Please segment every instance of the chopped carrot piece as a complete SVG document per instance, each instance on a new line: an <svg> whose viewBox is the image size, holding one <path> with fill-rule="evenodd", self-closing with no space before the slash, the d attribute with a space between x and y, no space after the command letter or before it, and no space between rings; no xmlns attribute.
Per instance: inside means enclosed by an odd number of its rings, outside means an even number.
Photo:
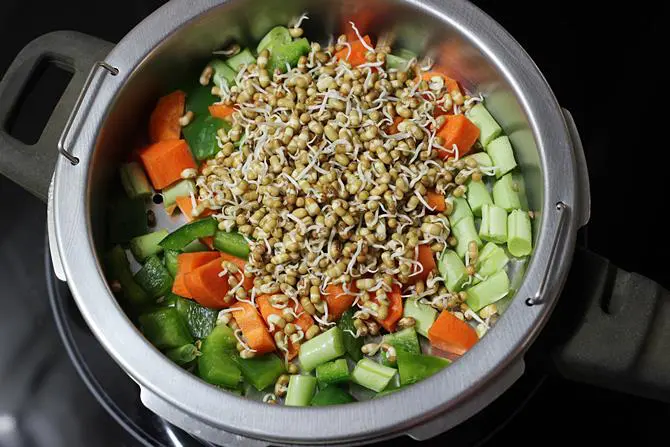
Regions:
<svg viewBox="0 0 670 447"><path fill-rule="evenodd" d="M440 150L440 155L444 160L450 156L457 156L451 151L455 145L458 150L458 158L462 157L470 151L479 137L480 133L480 129L464 115L449 115L443 127L436 134L445 140L443 145L447 150Z"/></svg>
<svg viewBox="0 0 670 447"><path fill-rule="evenodd" d="M235 320L242 332L246 340L247 344L250 348L255 350L257 354L261 354L275 351L275 345L273 339L265 325L264 321L254 306L245 302L237 302L235 305L236 308L241 308L241 310L234 310L232 313Z"/></svg>
<svg viewBox="0 0 670 447"><path fill-rule="evenodd" d="M270 325L269 318L272 315L282 316L282 310L273 307L270 302L271 295L262 295L255 298L260 312L267 324ZM310 315L305 312L300 304L298 304L295 309L295 313L300 316L293 322L305 333L311 326L315 324ZM289 340L288 347L287 357L290 362L298 353L300 344L296 344ZM275 327L272 333L274 336L274 332L279 328Z"/></svg>
<svg viewBox="0 0 670 447"><path fill-rule="evenodd" d="M189 148L185 140L169 140L159 142L141 150L139 154L146 171L155 189L160 190L181 179L181 174L186 168L198 169Z"/></svg>
<svg viewBox="0 0 670 447"><path fill-rule="evenodd" d="M414 273L411 274L408 283L413 284L419 281L425 281L428 277L430 273L436 269L435 256L430 246L426 244L422 244L418 246L418 256L417 260L423 268L420 272L417 265L414 269Z"/></svg>
<svg viewBox="0 0 670 447"><path fill-rule="evenodd" d="M171 216L172 215L173 215L177 207L176 203L165 208L166 213Z"/></svg>
<svg viewBox="0 0 670 447"><path fill-rule="evenodd" d="M474 329L468 324L445 310L440 315L428 331L428 337L432 346L444 351L459 355L463 355L466 352L478 341L478 337Z"/></svg>
<svg viewBox="0 0 670 447"><path fill-rule="evenodd" d="M348 46L335 53L335 57L339 60L345 60L353 66L357 66L367 62L365 56L368 50L358 38L350 40L351 51ZM372 48L372 43L370 37L366 35L362 39Z"/></svg>
<svg viewBox="0 0 670 447"><path fill-rule="evenodd" d="M193 299L193 296L191 296L191 292L187 289L184 280L185 274L177 274L174 280L172 288L172 293L182 297L187 298Z"/></svg>
<svg viewBox="0 0 670 447"><path fill-rule="evenodd" d="M388 128L386 133L390 135L398 133L398 124L403 121L403 118L399 116L396 116L393 122Z"/></svg>
<svg viewBox="0 0 670 447"><path fill-rule="evenodd" d="M439 193L434 190L428 190L425 199L428 204L434 211L438 212L442 212L446 210L446 201L444 195Z"/></svg>
<svg viewBox="0 0 670 447"><path fill-rule="evenodd" d="M214 104L208 107L211 116L223 119L228 119L232 115L235 110L232 106L230 106L223 104Z"/></svg>
<svg viewBox="0 0 670 447"><path fill-rule="evenodd" d="M177 273L173 285L172 292L180 296L193 299L192 293L187 289L184 279L185 274L189 273L201 266L215 259L219 259L219 254L216 252L196 252L192 253L183 253L178 255L177 260Z"/></svg>
<svg viewBox="0 0 670 447"><path fill-rule="evenodd" d="M394 331L398 321L399 321L403 314L403 310L402 293L400 287L396 284L394 284L391 291L387 295L389 302L388 316L383 320L377 319L377 320L387 331L392 332Z"/></svg>
<svg viewBox="0 0 670 447"><path fill-rule="evenodd" d="M442 73L434 71L429 71L431 72L426 72L422 74L422 80L430 82L433 77L439 77L443 79L446 88L449 93L456 92L461 92L460 88L457 81L449 77Z"/></svg>
<svg viewBox="0 0 670 447"><path fill-rule="evenodd" d="M152 143L169 140L179 140L181 133L181 127L178 120L183 116L185 107L185 93L181 91L176 91L166 96L160 98L150 117L149 130L149 135Z"/></svg>
<svg viewBox="0 0 670 447"><path fill-rule="evenodd" d="M191 197L189 196L181 196L176 198L176 204L179 208L181 212L186 218L188 222L201 218L213 215L215 212L207 207L196 219L192 214L193 207Z"/></svg>
<svg viewBox="0 0 670 447"><path fill-rule="evenodd" d="M221 253L220 255L223 260L230 262L236 265L240 273L234 275L238 279L240 279L240 275L244 278L242 287L247 291L251 290L253 288L254 278L244 276L244 272L246 261L235 256L231 255L227 253Z"/></svg>
<svg viewBox="0 0 670 447"><path fill-rule="evenodd" d="M206 307L218 309L229 307L225 299L229 289L228 279L227 275L221 276L222 268L219 256L217 258L207 263L184 275L184 280L186 287L195 301Z"/></svg>
<svg viewBox="0 0 670 447"><path fill-rule="evenodd" d="M331 321L334 321L340 318L343 313L350 308L355 300L356 296L345 292L341 284L331 284L326 287L326 292L323 298L326 302L328 307L328 311ZM348 289L353 292L355 292L353 284L349 284Z"/></svg>
<svg viewBox="0 0 670 447"><path fill-rule="evenodd" d="M207 237L204 237L199 239L201 243L208 247L210 250L214 250L214 248L213 244L214 238L211 236Z"/></svg>

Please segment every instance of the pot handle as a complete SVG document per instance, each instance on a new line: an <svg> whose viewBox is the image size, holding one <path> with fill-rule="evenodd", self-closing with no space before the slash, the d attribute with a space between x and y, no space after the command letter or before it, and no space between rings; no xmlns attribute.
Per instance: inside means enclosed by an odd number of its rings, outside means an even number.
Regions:
<svg viewBox="0 0 670 447"><path fill-rule="evenodd" d="M196 437L222 446L243 447L268 447L270 444L266 442L234 434L208 424L205 422L197 419L172 405L159 396L143 387L140 387L140 397L143 404L150 410L170 423L181 428Z"/></svg>
<svg viewBox="0 0 670 447"><path fill-rule="evenodd" d="M48 189L58 154L57 143L63 129L85 83L90 70L96 61L102 60L113 49L113 44L91 36L71 31L56 31L39 37L28 44L16 57L0 82L0 173L8 177L43 201L47 199ZM6 130L6 125L19 104L26 85L39 65L42 61L48 61L67 71L72 72L72 78L53 111L37 143L30 145L24 143L11 136Z"/></svg>
<svg viewBox="0 0 670 447"><path fill-rule="evenodd" d="M654 399L670 402L670 292L654 281L638 274L625 271L613 265L606 259L585 249L577 248L573 263L562 297L546 331L552 340L551 360L558 373L568 379Z"/></svg>

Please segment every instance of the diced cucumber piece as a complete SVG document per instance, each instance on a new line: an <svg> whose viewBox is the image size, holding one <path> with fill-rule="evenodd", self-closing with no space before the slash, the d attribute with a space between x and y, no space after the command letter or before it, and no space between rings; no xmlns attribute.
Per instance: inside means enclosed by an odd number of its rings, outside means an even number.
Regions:
<svg viewBox="0 0 670 447"><path fill-rule="evenodd" d="M509 280L506 272L502 269L485 280L467 290L467 297L466 301L469 307L477 312L488 305L493 303L499 300L508 294L509 290Z"/></svg>
<svg viewBox="0 0 670 447"><path fill-rule="evenodd" d="M449 292L457 292L461 290L463 285L467 280L469 275L468 274L462 258L457 253L452 250L446 249L440 257L438 264L438 269L442 277ZM426 327L426 331L430 327Z"/></svg>
<svg viewBox="0 0 670 447"><path fill-rule="evenodd" d="M491 158L494 164L498 168L495 175L499 178L504 175L513 170L517 165L509 138L506 136L500 136L491 142L487 148L487 151Z"/></svg>
<svg viewBox="0 0 670 447"><path fill-rule="evenodd" d="M350 373L347 360L342 358L326 363L322 364L316 367L316 376L320 385L334 384L348 381L350 378Z"/></svg>
<svg viewBox="0 0 670 447"><path fill-rule="evenodd" d="M504 249L492 242L489 242L484 246L479 255L476 265L476 269L479 275L485 278L491 276L501 270L503 270L509 261L509 259Z"/></svg>
<svg viewBox="0 0 670 447"><path fill-rule="evenodd" d="M237 354L236 346L237 342L232 330L227 326L222 324L216 326L203 342L201 348L201 354L198 358L198 375L207 382L212 384L229 388L236 388L239 384L242 377L241 372L232 357Z"/></svg>
<svg viewBox="0 0 670 447"><path fill-rule="evenodd" d="M238 71L232 68L225 62L219 59L215 59L210 62L210 66L213 68L214 72L212 79L215 85L221 88L225 86L230 87L235 85L235 79Z"/></svg>
<svg viewBox="0 0 670 447"><path fill-rule="evenodd" d="M261 356L248 359L243 359L238 356L234 357L236 363L246 381L259 391L263 390L274 384L279 376L285 371L283 362L274 354L268 354Z"/></svg>
<svg viewBox="0 0 670 447"><path fill-rule="evenodd" d="M478 103L468 111L466 111L466 115L480 130L480 141L485 148L496 138L502 133L502 129L482 103Z"/></svg>
<svg viewBox="0 0 670 447"><path fill-rule="evenodd" d="M178 197L190 197L191 193L196 194L196 189L194 181L189 179L185 179L178 182L162 190L163 204L166 209L170 207L175 204Z"/></svg>
<svg viewBox="0 0 670 447"><path fill-rule="evenodd" d="M404 48L400 48L396 50L394 50L395 56L399 57L408 61L412 59L417 59L418 57L416 53L410 50Z"/></svg>
<svg viewBox="0 0 670 447"><path fill-rule="evenodd" d="M218 145L217 136L218 130L222 128L228 130L232 127L229 122L217 117L211 116L208 111L200 115L196 115L196 118L187 126L183 128L184 137L187 142L192 153L196 160L201 161L212 158L218 153L220 149Z"/></svg>
<svg viewBox="0 0 670 447"><path fill-rule="evenodd" d="M151 298L135 280L133 276L125 250L121 246L117 245L112 248L107 257L108 277L109 281L117 280L121 286L121 291L122 295L126 301L136 306L143 306L151 302Z"/></svg>
<svg viewBox="0 0 670 447"><path fill-rule="evenodd" d="M317 381L315 377L307 375L291 375L289 382L287 393L285 401L285 405L290 406L308 406L313 398L316 389Z"/></svg>
<svg viewBox="0 0 670 447"><path fill-rule="evenodd" d="M162 308L139 316L139 325L142 332L149 341L159 349L170 349L180 347L193 342L184 322L179 313L173 308Z"/></svg>
<svg viewBox="0 0 670 447"><path fill-rule="evenodd" d="M260 54L266 48L271 50L276 46L280 46L291 42L292 39L287 28L282 26L276 26L269 31L261 40L258 45L256 50L256 54Z"/></svg>
<svg viewBox="0 0 670 447"><path fill-rule="evenodd" d="M107 215L109 222L109 242L113 244L126 244L134 237L148 233L148 225L144 199L129 199L125 196L116 202L110 208Z"/></svg>
<svg viewBox="0 0 670 447"><path fill-rule="evenodd" d="M516 186L511 173L502 177L496 181L493 187L493 197L495 205L505 209L508 212L521 207L520 199L517 190L518 186Z"/></svg>
<svg viewBox="0 0 670 447"><path fill-rule="evenodd" d="M171 233L159 243L164 249L181 250L195 240L201 238L213 236L217 230L218 226L217 221L213 218L207 218L195 221L183 226Z"/></svg>
<svg viewBox="0 0 670 447"><path fill-rule="evenodd" d="M235 72L239 72L242 66L248 66L256 63L256 58L254 57L249 49L245 48L237 54L227 59L226 62Z"/></svg>
<svg viewBox="0 0 670 447"><path fill-rule="evenodd" d="M239 233L235 232L228 232L219 230L215 234L213 244L214 248L220 251L227 253L245 260L249 258L250 249L248 244L244 237Z"/></svg>
<svg viewBox="0 0 670 447"><path fill-rule="evenodd" d="M516 257L521 257L529 255L532 250L532 235L530 218L527 212L520 210L513 210L508 217L508 236L507 243L509 252Z"/></svg>
<svg viewBox="0 0 670 447"><path fill-rule="evenodd" d="M164 257L165 265L169 273L174 277L176 276L178 268L178 262L177 257L180 252L175 250L164 250Z"/></svg>
<svg viewBox="0 0 670 447"><path fill-rule="evenodd" d="M400 351L415 354L420 354L421 350L418 339L416 330L412 327L393 333L387 334L382 338L382 342L392 345L395 349L397 355ZM381 357L383 365L391 366L395 363L390 363L382 351Z"/></svg>
<svg viewBox="0 0 670 447"><path fill-rule="evenodd" d="M152 195L153 190L141 165L136 162L130 162L121 166L120 171L120 176L122 185L126 193L130 199L143 199Z"/></svg>
<svg viewBox="0 0 670 447"><path fill-rule="evenodd" d="M453 208L452 212L449 216L449 222L452 228L456 226L463 218L469 217L473 217L472 211L466 199L461 197L453 197L452 204Z"/></svg>
<svg viewBox="0 0 670 447"><path fill-rule="evenodd" d="M137 261L141 263L150 256L160 253L164 249L158 244L170 233L166 230L162 229L155 232L133 238L130 242L130 249Z"/></svg>
<svg viewBox="0 0 670 447"><path fill-rule="evenodd" d="M362 358L356 365L352 373L352 380L356 383L364 387L377 392L384 390L395 374L396 370L392 368L382 365L368 358Z"/></svg>
<svg viewBox="0 0 670 447"><path fill-rule="evenodd" d="M401 386L412 384L431 376L450 364L450 361L444 358L403 351L399 351L397 358L398 369L399 373Z"/></svg>
<svg viewBox="0 0 670 447"><path fill-rule="evenodd" d="M294 67L296 66L300 57L309 53L310 49L310 45L308 39L302 38L289 43L273 47L268 64L268 72L273 73L275 69L279 69L284 74L287 70L287 66Z"/></svg>
<svg viewBox="0 0 670 447"><path fill-rule="evenodd" d="M400 71L406 71L408 66L409 60L399 56L391 54L386 55L386 69L394 69Z"/></svg>
<svg viewBox="0 0 670 447"><path fill-rule="evenodd" d="M472 212L476 216L482 216L482 206L484 205L494 203L487 187L483 181L476 181L470 180L467 185L468 187L467 200Z"/></svg>
<svg viewBox="0 0 670 447"><path fill-rule="evenodd" d="M158 298L165 295L170 292L173 283L173 279L163 264L157 256L153 255L147 258L142 268L134 276L136 282L153 298Z"/></svg>
<svg viewBox="0 0 670 447"><path fill-rule="evenodd" d="M318 391L311 400L311 406L323 406L343 404L354 402L355 400L352 396L337 385L329 385Z"/></svg>
<svg viewBox="0 0 670 447"><path fill-rule="evenodd" d="M526 191L525 180L522 174L518 170L511 173L514 186L517 193L518 193L519 201L521 205L518 209L526 210L530 210L528 203Z"/></svg>
<svg viewBox="0 0 670 447"><path fill-rule="evenodd" d="M199 352L195 345L191 344L186 344L186 345L168 350L164 353L168 358L179 365L185 365L191 362L197 358Z"/></svg>
<svg viewBox="0 0 670 447"><path fill-rule="evenodd" d="M477 233L473 217L466 217L459 222L456 226L451 229L458 242L455 250L459 257L463 258L468 249L469 243L474 240L479 248L482 246L482 242Z"/></svg>
<svg viewBox="0 0 670 447"><path fill-rule="evenodd" d="M427 338L428 335L428 329L431 327L437 316L437 310L428 305L420 303L418 298L408 298L405 303L403 314L404 317L411 317L415 319L415 331Z"/></svg>
<svg viewBox="0 0 670 447"><path fill-rule="evenodd" d="M347 354L352 360L357 361L362 358L361 348L363 345L363 337L356 337L357 330L353 322L353 315L355 311L354 309L349 309L342 315L337 323L337 327L341 328L343 342Z"/></svg>
<svg viewBox="0 0 670 447"><path fill-rule="evenodd" d="M299 357L300 363L304 371L310 371L319 365L330 361L341 356L346 352L344 346L342 336L342 331L337 327L333 327L327 331L304 343L300 347Z"/></svg>
<svg viewBox="0 0 670 447"><path fill-rule="evenodd" d="M196 339L204 339L211 333L216 324L218 314L217 310L204 307L192 300L176 296L175 307L182 316L192 336Z"/></svg>
<svg viewBox="0 0 670 447"><path fill-rule="evenodd" d="M481 239L499 243L505 243L507 240L507 212L499 206L486 204L482 207L482 219L479 232Z"/></svg>
<svg viewBox="0 0 670 447"><path fill-rule="evenodd" d="M490 156L485 152L478 152L466 156L462 160L466 161L469 159L474 159L479 166L485 167L489 167L493 166L493 162Z"/></svg>

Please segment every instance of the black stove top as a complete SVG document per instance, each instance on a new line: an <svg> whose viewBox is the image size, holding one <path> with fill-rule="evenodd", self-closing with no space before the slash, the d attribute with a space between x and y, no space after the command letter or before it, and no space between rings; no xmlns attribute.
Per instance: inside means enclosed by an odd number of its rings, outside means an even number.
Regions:
<svg viewBox="0 0 670 447"><path fill-rule="evenodd" d="M593 204L588 239L582 234L582 242L626 269L640 272L670 287L662 254L670 249L668 240L651 243L653 219L663 215L665 185L659 173L667 160L660 113L663 90L661 70L653 66L661 57L661 22L668 14L655 4L646 9L638 2L635 13L629 9L587 11L583 2L499 2L491 0L475 2L504 26L525 47L546 76L561 104L572 112L579 127L589 163ZM0 341L0 446L166 445L198 445L196 440L158 419L140 405L137 387L126 377L90 335L65 287L45 273L45 206L1 177L0 194L6 204L0 215ZM561 380L529 361L526 374L498 401L466 423L427 444L462 446L553 443L595 443L619 445L629 439L643 445L666 438L664 424L670 414L669 405ZM91 3L77 0L62 2L4 0L0 6L0 75L20 49L33 38L55 29L74 29L116 42L134 25L164 2L159 0L120 0L91 8ZM412 443L407 437L386 444ZM61 344L58 329L64 335L65 347ZM49 294L56 319L49 308Z"/></svg>

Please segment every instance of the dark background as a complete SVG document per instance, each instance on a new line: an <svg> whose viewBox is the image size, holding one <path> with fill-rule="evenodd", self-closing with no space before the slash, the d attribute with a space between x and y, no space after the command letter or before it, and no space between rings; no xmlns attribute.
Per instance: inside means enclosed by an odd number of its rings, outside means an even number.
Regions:
<svg viewBox="0 0 670 447"><path fill-rule="evenodd" d="M668 156L666 98L667 74L665 67L668 9L659 2L638 2L615 7L613 2L563 1L532 2L491 0L474 2L504 26L521 43L542 70L562 106L570 109L577 123L587 155L591 180L592 216L588 231L588 246L624 269L638 271L670 287L669 265L664 254L670 252L670 244L665 227ZM0 447L32 445L132 445L81 384L60 344L51 316L44 289L42 252L29 253L20 264L13 255L36 238L43 239L45 208L5 179L0 179L0 194L4 205L0 210L0 426ZM534 398L490 444L535 445L549 441L564 443L594 442L616 445L632 440L636 445L667 444L668 408L657 403L574 384L550 377ZM159 0L117 0L113 2L18 0L1 0L0 13L0 77L19 50L32 39L52 30L73 29L116 43L136 24L164 2Z"/></svg>

